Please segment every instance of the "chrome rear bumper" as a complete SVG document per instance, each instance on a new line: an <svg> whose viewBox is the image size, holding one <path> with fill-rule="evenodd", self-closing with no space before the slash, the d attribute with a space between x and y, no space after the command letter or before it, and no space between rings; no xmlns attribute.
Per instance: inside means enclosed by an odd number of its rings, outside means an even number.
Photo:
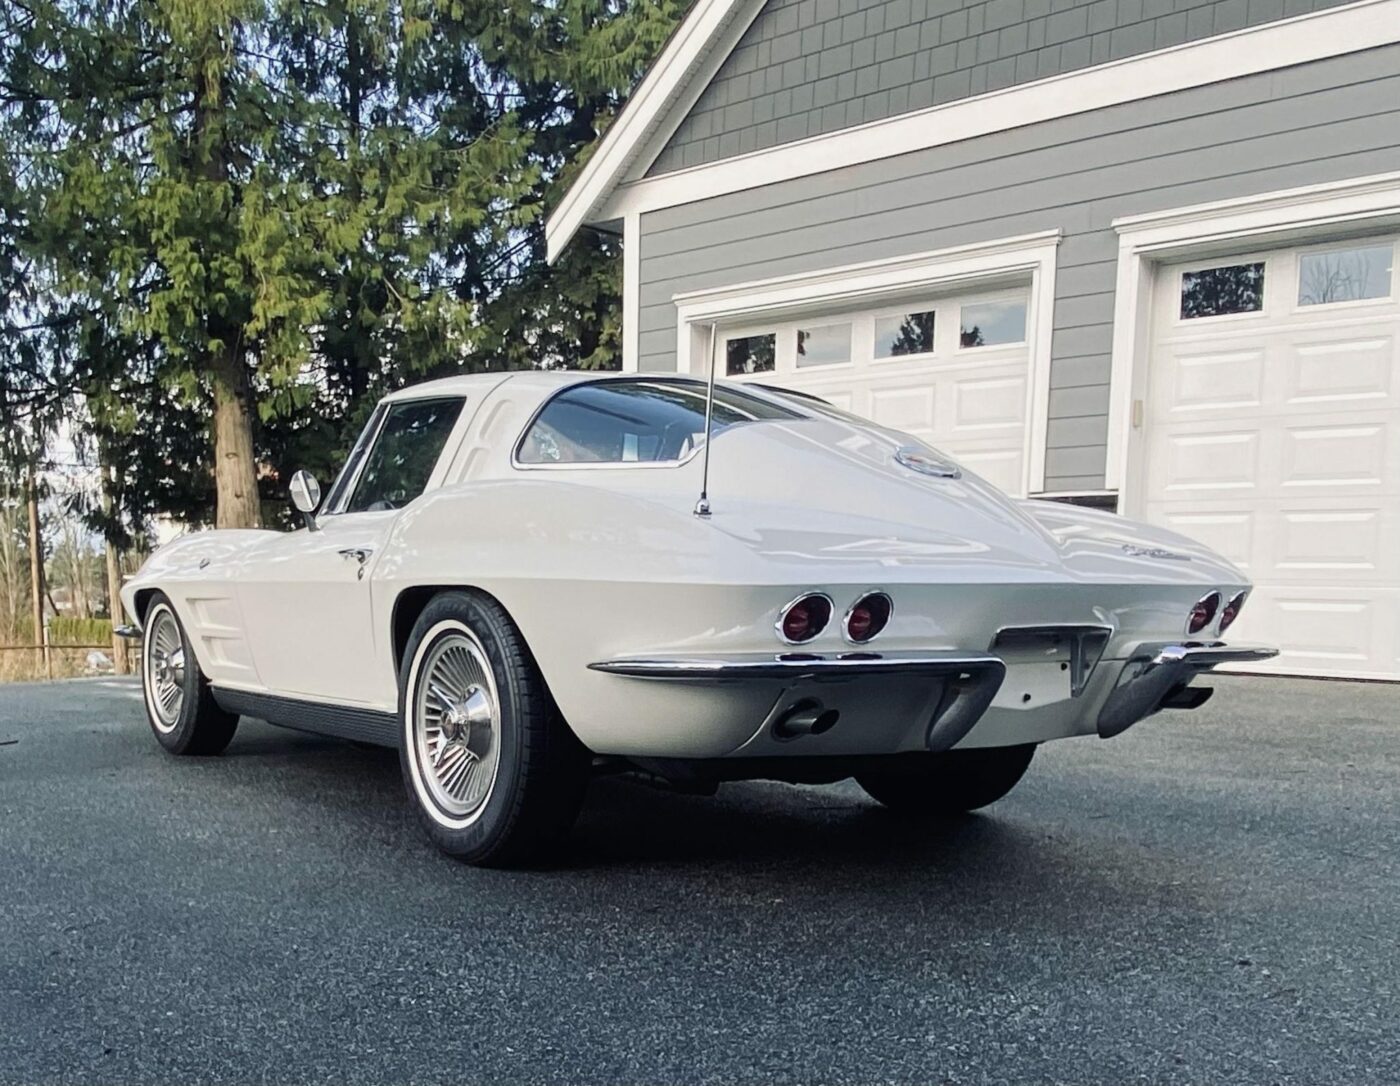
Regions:
<svg viewBox="0 0 1400 1086"><path fill-rule="evenodd" d="M1233 646L1222 643L1200 643L1188 642L1145 647L1125 665L1116 688L1107 697L1096 720L1099 735L1106 738L1118 735L1137 722L1162 708L1164 700L1201 673L1222 664L1263 662L1277 655L1278 649L1264 646Z"/></svg>
<svg viewBox="0 0 1400 1086"><path fill-rule="evenodd" d="M932 650L921 652L847 652L831 655L801 652L621 658L589 664L591 670L643 680L689 683L710 683L775 681L775 693L798 683L835 683L874 676L924 676L941 684L941 693L928 722L924 743L930 751L946 751L966 736L995 698L1007 671L1000 657L987 653L952 650Z"/></svg>
<svg viewBox="0 0 1400 1086"><path fill-rule="evenodd" d="M637 678L676 681L695 681L855 677L876 674L922 674L937 676L992 669L1004 673L1004 663L993 654L953 650L933 650L921 652L873 652L851 651L832 655L798 652L620 658L589 664L591 670Z"/></svg>

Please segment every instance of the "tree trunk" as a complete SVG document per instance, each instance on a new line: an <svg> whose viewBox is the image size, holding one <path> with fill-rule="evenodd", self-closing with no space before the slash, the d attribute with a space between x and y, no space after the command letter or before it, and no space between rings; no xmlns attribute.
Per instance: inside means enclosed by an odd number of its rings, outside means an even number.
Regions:
<svg viewBox="0 0 1400 1086"><path fill-rule="evenodd" d="M42 542L40 527L37 478L32 464L29 469L27 492L32 616L32 644L40 646L43 642L43 599L44 593L42 551ZM47 655L43 649L37 649L35 658L36 666L42 666Z"/></svg>
<svg viewBox="0 0 1400 1086"><path fill-rule="evenodd" d="M122 675L128 672L126 641L115 633L116 628L125 622L119 593L121 581L120 564L120 556L116 546L108 539L105 544L106 574L108 589L108 606L113 628L112 649L115 674Z"/></svg>
<svg viewBox="0 0 1400 1086"><path fill-rule="evenodd" d="M214 399L213 439L216 492L216 528L257 528L261 523L249 406L251 397L249 375L242 348L242 326L234 316L213 306L207 313L208 364ZM227 134L222 110L227 108L227 87L211 100L206 93L204 81L206 74L198 64L194 73L193 123L196 155L204 155L199 170L204 180L217 187L229 182ZM215 44L223 45L216 35Z"/></svg>
<svg viewBox="0 0 1400 1086"><path fill-rule="evenodd" d="M249 385L247 368L231 344L224 344L214 351L210 367L214 398L214 439L217 528L255 528L261 526L260 504L257 486L249 403Z"/></svg>

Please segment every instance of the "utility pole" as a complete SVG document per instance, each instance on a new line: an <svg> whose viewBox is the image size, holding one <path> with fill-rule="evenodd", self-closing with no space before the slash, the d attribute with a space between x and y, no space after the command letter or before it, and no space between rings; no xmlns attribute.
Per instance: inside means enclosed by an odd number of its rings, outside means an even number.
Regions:
<svg viewBox="0 0 1400 1086"><path fill-rule="evenodd" d="M114 631L123 624L122 607L119 591L121 584L120 554L113 540L116 530L113 520L115 504L113 499L114 483L114 467L107 461L105 444L99 441L99 461L101 480L101 497L103 510L108 608L113 630L112 639L112 655L115 674L122 675L128 673L127 642Z"/></svg>
<svg viewBox="0 0 1400 1086"><path fill-rule="evenodd" d="M106 558L106 571L108 587L108 606L113 628L112 643L114 669L116 674L122 675L128 672L127 649L125 640L114 631L123 624L122 607L119 593L121 577L120 568L120 555L114 544L109 540L105 542Z"/></svg>
<svg viewBox="0 0 1400 1086"><path fill-rule="evenodd" d="M35 659L36 665L48 666L48 655L43 626L43 576L42 543L40 528L37 475L31 462L28 469L27 492L33 637L33 643L37 646Z"/></svg>

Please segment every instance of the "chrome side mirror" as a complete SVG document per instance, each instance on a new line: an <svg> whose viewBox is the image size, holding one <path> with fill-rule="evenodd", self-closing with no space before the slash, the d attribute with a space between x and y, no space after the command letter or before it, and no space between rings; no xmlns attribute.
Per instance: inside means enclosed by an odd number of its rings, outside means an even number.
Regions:
<svg viewBox="0 0 1400 1086"><path fill-rule="evenodd" d="M290 481L289 490L293 506L302 514L309 531L317 531L318 527L314 514L321 502L321 489L319 483L311 473L305 470L297 470Z"/></svg>

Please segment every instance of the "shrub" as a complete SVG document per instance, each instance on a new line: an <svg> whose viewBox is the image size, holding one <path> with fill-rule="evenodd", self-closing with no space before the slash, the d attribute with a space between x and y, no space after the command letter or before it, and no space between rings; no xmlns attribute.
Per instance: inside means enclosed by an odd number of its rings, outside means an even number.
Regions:
<svg viewBox="0 0 1400 1086"><path fill-rule="evenodd" d="M105 646L110 644L112 639L112 623L109 619L91 618L81 618L70 616L55 616L49 620L50 643L56 645L88 645Z"/></svg>

